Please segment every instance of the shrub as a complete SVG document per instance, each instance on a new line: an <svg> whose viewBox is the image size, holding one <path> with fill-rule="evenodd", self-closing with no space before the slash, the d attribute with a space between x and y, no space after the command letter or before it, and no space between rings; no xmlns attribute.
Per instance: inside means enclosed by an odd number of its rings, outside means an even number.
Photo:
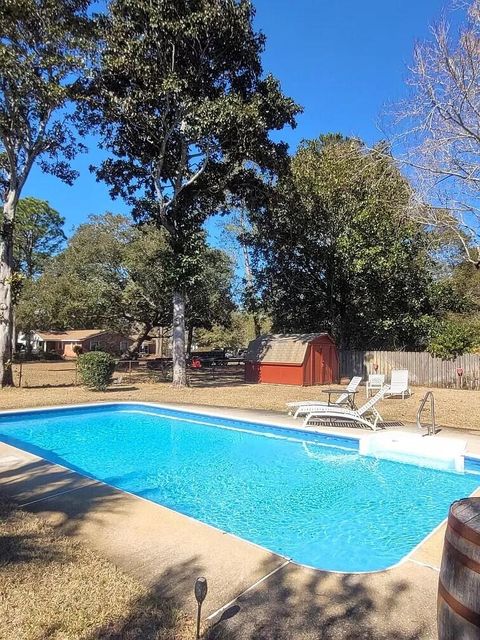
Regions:
<svg viewBox="0 0 480 640"><path fill-rule="evenodd" d="M465 353L472 351L475 345L475 340L470 328L461 325L453 321L447 320L439 323L431 338L427 347L427 351L434 357L438 357L444 360L452 360Z"/></svg>
<svg viewBox="0 0 480 640"><path fill-rule="evenodd" d="M78 367L83 383L90 388L98 391L105 390L112 381L112 378L115 367L115 360L110 354L100 351L95 351L79 355L78 360Z"/></svg>

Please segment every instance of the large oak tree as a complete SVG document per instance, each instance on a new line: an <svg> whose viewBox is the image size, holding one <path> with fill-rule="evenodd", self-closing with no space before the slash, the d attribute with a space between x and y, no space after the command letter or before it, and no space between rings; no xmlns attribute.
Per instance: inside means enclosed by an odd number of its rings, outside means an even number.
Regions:
<svg viewBox="0 0 480 640"><path fill-rule="evenodd" d="M271 140L269 133L292 124L299 109L292 100L282 94L279 84L272 76L263 74L260 57L264 47L264 36L253 29L253 8L250 0L158 0L146 3L141 0L111 0L104 28L100 69L91 88L95 122L100 128L104 147L113 155L97 169L97 177L109 183L112 196L121 196L131 205L137 220L151 219L166 230L175 258L176 284L173 296L174 385L185 385L185 289L198 272L202 257L201 246L202 226L208 216L223 211L237 198L245 198L261 189L285 164L286 145Z"/></svg>

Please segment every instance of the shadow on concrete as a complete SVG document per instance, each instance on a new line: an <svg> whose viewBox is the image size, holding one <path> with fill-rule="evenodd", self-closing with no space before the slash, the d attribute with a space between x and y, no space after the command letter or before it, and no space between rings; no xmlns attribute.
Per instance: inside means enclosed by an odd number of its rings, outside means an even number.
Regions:
<svg viewBox="0 0 480 640"><path fill-rule="evenodd" d="M92 478L84 477L82 469L74 468L75 473L68 468L62 469L55 465L64 463L63 459L59 458L51 463L44 460L35 460L0 472L0 494L11 499L28 511L47 513L51 510L58 518L53 524L66 535L75 534L78 526L87 514L91 520L95 520L95 512L98 508L103 512L122 513L122 493L107 485L102 484ZM81 499L76 501L75 497L81 491Z"/></svg>
<svg viewBox="0 0 480 640"><path fill-rule="evenodd" d="M379 581L366 575L332 574L307 569L291 564L279 571L255 589L241 597L207 629L202 637L206 640L428 640L436 638L434 627L435 610L424 612L425 604L418 601L418 591L413 592L412 584L401 578Z"/></svg>

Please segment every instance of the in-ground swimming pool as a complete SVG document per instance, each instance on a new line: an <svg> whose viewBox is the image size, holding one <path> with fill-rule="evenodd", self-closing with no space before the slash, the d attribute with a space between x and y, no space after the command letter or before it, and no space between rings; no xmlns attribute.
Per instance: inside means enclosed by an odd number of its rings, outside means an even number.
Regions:
<svg viewBox="0 0 480 640"><path fill-rule="evenodd" d="M472 494L480 483L480 477L472 472L458 473L359 456L357 439L301 432L138 404L119 404L0 415L0 440L34 453L82 473L165 506L263 546L296 562L323 569L350 572L382 569L397 563L446 517L451 501Z"/></svg>

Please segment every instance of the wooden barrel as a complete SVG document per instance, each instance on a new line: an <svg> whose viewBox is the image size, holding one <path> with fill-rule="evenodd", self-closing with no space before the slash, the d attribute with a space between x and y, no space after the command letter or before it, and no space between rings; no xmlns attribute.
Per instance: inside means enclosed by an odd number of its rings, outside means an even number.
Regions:
<svg viewBox="0 0 480 640"><path fill-rule="evenodd" d="M437 604L437 620L439 640L480 640L480 498L466 498L453 503L450 508L443 552L439 581Z"/></svg>

